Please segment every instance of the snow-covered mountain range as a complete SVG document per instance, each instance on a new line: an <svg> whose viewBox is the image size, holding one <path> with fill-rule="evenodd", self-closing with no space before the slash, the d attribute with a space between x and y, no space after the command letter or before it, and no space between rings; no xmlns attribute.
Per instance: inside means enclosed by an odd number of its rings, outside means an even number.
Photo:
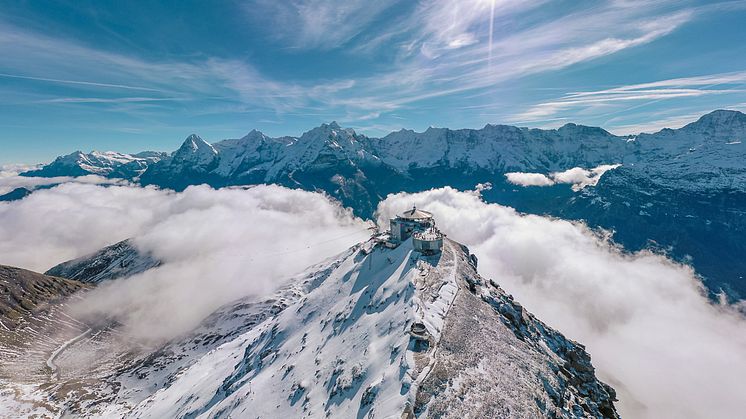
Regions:
<svg viewBox="0 0 746 419"><path fill-rule="evenodd" d="M746 188L743 160L745 155L746 115L736 111L715 111L680 129L665 129L657 133L623 137L615 136L600 128L568 124L556 130L529 129L503 125L488 125L481 129L430 128L423 132L401 130L380 138L371 138L341 127L336 123L324 124L297 137L268 137L255 129L243 138L224 140L211 145L195 134L190 135L178 150L170 154L147 152L131 155L109 152L75 153L61 157L38 170L26 172L25 176L74 176L86 174L135 178L143 174L143 182L180 188L196 182L224 185L250 182L273 183L291 181L294 174L334 169L339 171L341 165L366 173L373 168L404 174L415 174L417 169L454 168L499 174L509 172L554 172L576 167L590 168L605 164L618 163L660 176L661 185L691 188ZM202 178L184 179L189 176Z"/></svg>
<svg viewBox="0 0 746 419"><path fill-rule="evenodd" d="M441 254L427 257L414 251L410 240L391 250L375 237L301 273L268 299L243 298L218 310L190 334L157 347L131 346L115 324L85 324L57 310L50 315L65 320L55 333L42 327L22 340L2 341L8 356L0 368L0 401L10 415L70 415L155 418L170 417L446 417L616 417L614 390L597 379L585 348L542 323L498 286L499 278L491 280L480 277L467 248L448 239ZM84 269L82 258L74 272L90 272L94 278L102 269ZM57 348L49 351L27 350L42 342ZM89 262L101 266L103 253L90 257Z"/></svg>
<svg viewBox="0 0 746 419"><path fill-rule="evenodd" d="M26 176L52 177L63 176L73 176L96 175L113 178L136 179L152 164L168 157L168 153L154 152L147 151L135 154L127 154L115 152L105 152L93 151L87 154L80 151L76 151L68 155L58 157L53 162L38 169L22 173Z"/></svg>
<svg viewBox="0 0 746 419"><path fill-rule="evenodd" d="M616 231L616 239L631 251L653 246L679 260L691 263L705 278L712 291L726 290L733 298L746 296L746 259L737 256L746 254L746 244L740 239L746 231L746 115L738 111L717 110L680 129L664 129L657 133L617 137L600 128L569 124L555 130L529 129L503 125L488 125L481 129L431 128L421 133L403 129L381 138L371 138L333 123L320 125L298 137L269 137L256 130L242 138L209 143L191 134L179 149L169 155L152 153L129 156L113 153L77 153L59 158L52 163L24 176L75 176L94 173L110 177L122 177L145 184L181 190L191 185L206 183L215 187L268 183L328 193L363 217L371 218L378 203L389 193L418 191L447 186L470 190L480 183L492 185L482 193L486 200L512 206L522 211L583 220L592 226ZM519 186L505 176L539 178L541 186ZM615 168L587 182L591 169L606 165Z"/></svg>

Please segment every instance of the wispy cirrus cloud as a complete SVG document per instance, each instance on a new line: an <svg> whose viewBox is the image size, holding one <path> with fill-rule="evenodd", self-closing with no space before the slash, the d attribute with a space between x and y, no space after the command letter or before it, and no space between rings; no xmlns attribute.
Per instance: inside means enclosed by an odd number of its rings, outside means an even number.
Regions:
<svg viewBox="0 0 746 419"><path fill-rule="evenodd" d="M143 97L127 97L107 98L85 97L62 97L56 98L41 100L38 103L128 103L147 102L170 101L184 100L185 99L163 97L165 98Z"/></svg>
<svg viewBox="0 0 746 419"><path fill-rule="evenodd" d="M379 127L398 127L422 115L423 109L437 109L423 122L447 125L480 122L570 120L574 111L610 103L710 95L710 89L691 87L643 86L623 92L608 91L570 92L558 98L518 104L501 96L500 89L517 87L521 79L538 74L556 74L568 68L649 44L669 35L702 16L700 8L676 2L600 2L567 8L544 0L517 2L504 0L484 1L428 0L413 2L389 0L381 2L298 0L287 2L260 1L242 9L265 34L276 51L302 64L279 75L242 53L235 56L206 54L146 56L99 48L78 40L31 31L0 20L0 52L5 58L0 65L0 77L61 87L29 89L14 102L61 107L86 107L131 115L148 123L170 124L176 114L182 119L219 115L257 115L255 121L295 122L299 115L316 121L336 119L372 134L384 134ZM329 75L308 76L299 57L312 56L315 62L339 63ZM254 120L240 119L247 130ZM136 96L126 90L138 90Z"/></svg>
<svg viewBox="0 0 746 419"><path fill-rule="evenodd" d="M359 35L388 9L396 4L399 0L381 0L377 1L357 0L298 0L282 1L262 0L245 6L245 11L255 24L266 25L269 36L291 48L328 50L349 44L351 40Z"/></svg>
<svg viewBox="0 0 746 419"><path fill-rule="evenodd" d="M629 85L594 91L570 92L555 100L537 104L526 111L515 115L518 120L536 119L554 116L561 111L581 107L618 102L626 102L670 99L728 93L734 91L734 87L742 87L746 82L746 72L736 72L738 73L717 74L704 76L670 79L647 83Z"/></svg>
<svg viewBox="0 0 746 419"><path fill-rule="evenodd" d="M569 92L556 99L536 104L524 111L513 115L510 119L516 122L526 123L552 121L559 117L585 112L593 112L605 116L617 114L660 101L707 96L737 94L746 91L746 72L736 72L690 77L669 79L592 91ZM678 113L641 124L615 125L611 127L615 132L624 134L656 131L665 127L675 128L696 119L709 109L697 109L696 112ZM613 123L614 119L608 121Z"/></svg>
<svg viewBox="0 0 746 419"><path fill-rule="evenodd" d="M200 60L155 62L94 49L67 41L44 36L6 25L0 25L4 41L0 42L0 49L13 58L5 61L3 66L17 71L9 76L41 81L74 84L92 88L123 88L199 97L221 96L256 105L260 99L263 105L282 112L316 103L326 107L340 107L370 115L371 110L384 112L427 99L486 87L534 73L558 69L652 41L671 32L691 18L691 13L679 11L640 21L641 17L657 11L651 6L622 7L614 3L525 26L516 19L542 5L544 1L513 2L496 1L472 2L438 0L421 2L394 28L382 27L381 34L400 33L399 54L388 70L365 76L307 82L290 82L267 77L246 61L209 57ZM260 3L251 8L271 19L275 36L294 37L287 41L301 48L332 48L346 45L396 2L336 2L296 1L285 3ZM44 77L50 67L61 77ZM490 18L497 24L489 34ZM502 26L517 26L519 30L509 31Z"/></svg>

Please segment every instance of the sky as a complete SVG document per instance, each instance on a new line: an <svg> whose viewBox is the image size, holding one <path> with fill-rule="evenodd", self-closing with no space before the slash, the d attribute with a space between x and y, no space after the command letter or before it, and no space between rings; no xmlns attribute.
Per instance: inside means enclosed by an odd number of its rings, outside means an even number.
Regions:
<svg viewBox="0 0 746 419"><path fill-rule="evenodd" d="M479 0L299 0L122 2L101 0L39 1L4 2L0 17L0 164L44 162L75 150L172 151L192 132L211 142L240 137L255 128L271 136L296 135L332 119L371 137L404 128L422 131L428 127L480 128L489 122L552 129L569 122L603 127L617 135L656 131L663 127L679 127L714 109L746 110L746 1L617 0L613 1Z"/></svg>

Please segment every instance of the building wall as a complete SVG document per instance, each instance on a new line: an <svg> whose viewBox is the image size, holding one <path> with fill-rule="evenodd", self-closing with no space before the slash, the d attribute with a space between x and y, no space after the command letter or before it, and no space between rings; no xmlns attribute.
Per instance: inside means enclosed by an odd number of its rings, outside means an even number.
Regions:
<svg viewBox="0 0 746 419"><path fill-rule="evenodd" d="M392 239L398 241L402 241L406 239L405 234L405 227L403 223L396 219L390 219L390 234Z"/></svg>
<svg viewBox="0 0 746 419"><path fill-rule="evenodd" d="M426 241L415 239L413 239L413 245L416 250L422 252L432 251L433 252L439 252L442 248L443 243L442 239L431 241Z"/></svg>
<svg viewBox="0 0 746 419"><path fill-rule="evenodd" d="M390 235L393 240L403 241L410 237L414 231L422 230L430 226L431 222L421 222L394 218L390 220Z"/></svg>

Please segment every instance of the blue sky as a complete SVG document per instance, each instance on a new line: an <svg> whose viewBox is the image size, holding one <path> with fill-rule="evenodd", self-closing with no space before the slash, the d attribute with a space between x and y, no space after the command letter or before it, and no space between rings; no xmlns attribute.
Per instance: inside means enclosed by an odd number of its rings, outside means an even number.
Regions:
<svg viewBox="0 0 746 419"><path fill-rule="evenodd" d="M148 149L172 151L192 132L210 141L243 136L255 127L269 135L295 135L331 119L369 135L379 136L404 127L422 131L429 126L480 127L492 122L551 129L569 122L600 126L620 135L680 126L715 108L746 109L746 0L721 2L620 0L615 1L471 0L330 0L186 1L6 1L0 11L0 163L37 163L77 149L132 152Z"/></svg>

